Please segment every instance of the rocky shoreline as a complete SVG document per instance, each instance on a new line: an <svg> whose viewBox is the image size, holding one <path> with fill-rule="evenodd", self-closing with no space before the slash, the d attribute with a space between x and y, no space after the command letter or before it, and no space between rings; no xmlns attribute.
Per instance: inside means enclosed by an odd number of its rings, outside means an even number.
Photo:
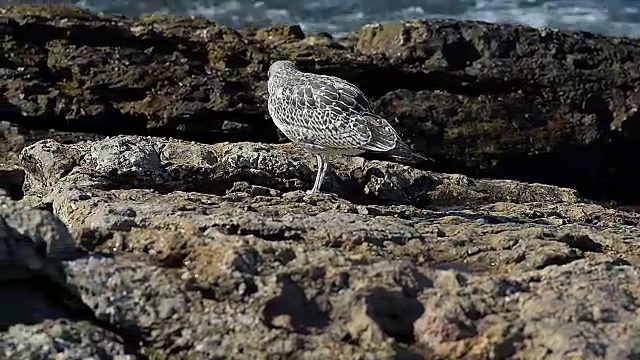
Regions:
<svg viewBox="0 0 640 360"><path fill-rule="evenodd" d="M302 33L297 27L232 30L201 20L151 16L135 19L89 13L71 7L15 7L0 9L0 35L4 40L0 57L0 122L0 228L0 358L15 359L218 359L632 359L640 356L640 213L599 206L593 199L638 203L637 166L631 160L639 148L640 41L473 22L431 21L364 27L343 39ZM281 139L264 108L266 66L278 56L297 59L302 68L344 77L360 85L417 149L437 159L429 168L369 157L341 158L327 174L323 195L306 195L315 172L315 159Z"/></svg>
<svg viewBox="0 0 640 360"><path fill-rule="evenodd" d="M25 127L110 135L122 134L168 136L206 143L245 141L273 143L282 140L267 114L265 102L267 68L274 59L294 58L301 69L341 76L363 88L381 114L397 119L395 125L415 148L438 160L429 170L544 183L575 188L590 198L640 204L636 183L640 170L628 157L640 151L640 114L637 107L640 102L640 40L533 29L529 27L439 20L417 21L382 26L368 25L339 40L322 34L304 34L298 26L234 30L198 18L188 19L154 16L131 19L82 11L74 7L23 7L0 8L0 36L4 37L0 83L3 120Z"/></svg>

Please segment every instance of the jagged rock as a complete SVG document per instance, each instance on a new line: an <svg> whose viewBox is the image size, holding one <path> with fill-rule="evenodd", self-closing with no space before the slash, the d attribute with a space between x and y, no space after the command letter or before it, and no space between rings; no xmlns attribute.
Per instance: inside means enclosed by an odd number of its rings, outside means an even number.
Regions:
<svg viewBox="0 0 640 360"><path fill-rule="evenodd" d="M122 342L139 345L128 351L161 358L169 355L179 359L283 357L366 359L371 358L521 359L586 358L630 358L640 351L637 293L640 289L639 215L585 202L571 189L513 181L469 178L461 175L435 173L381 161L366 161L358 157L340 159L329 172L325 190L337 194L305 195L313 179L315 158L289 144L272 145L248 143L206 145L172 139L120 136L93 142L63 144L47 139L25 148L20 157L26 173L25 202L52 208L84 248L99 254L65 262L66 280L99 321L128 330Z"/></svg>
<svg viewBox="0 0 640 360"><path fill-rule="evenodd" d="M5 121L0 121L0 193L4 191L7 195L16 200L22 198L23 194L21 189L24 182L24 172L19 163L19 154L24 147L32 144L43 139L54 139L59 142L64 143L73 143L85 140L95 140L103 138L105 136L76 132L69 132L45 129L32 129ZM0 95L0 103L2 100L2 95Z"/></svg>
<svg viewBox="0 0 640 360"><path fill-rule="evenodd" d="M35 324L45 319L65 317L78 314L82 311L63 288L66 281L66 275L61 265L61 261L74 258L77 254L75 243L65 225L49 211L32 209L0 195L0 329L5 329L18 323ZM10 353L17 349L1 349Z"/></svg>
<svg viewBox="0 0 640 360"><path fill-rule="evenodd" d="M219 194L250 184L282 191L302 190L308 188L313 169L308 165L312 156L289 144L274 145L251 143L222 143L211 145L134 136L116 136L97 142L68 145L45 139L22 151L22 165L27 172L24 190L27 197L48 193L53 185L59 190L62 178L92 182L95 186L148 188L163 191L177 190ZM498 201L527 202L533 201L558 202L574 202L579 199L575 190L540 184L528 184L516 181L475 179L456 174L444 174L420 170L394 163L375 161L368 162L359 157L339 159L328 177L328 190L334 191L343 197L365 203L381 203L410 204L422 208L490 203Z"/></svg>
<svg viewBox="0 0 640 360"><path fill-rule="evenodd" d="M432 169L478 177L508 178L570 186L592 197L628 203L640 201L636 186L640 171L627 156L639 152L640 90L637 80L640 74L640 41L519 26L443 20L410 21L398 24L364 26L343 38L334 39L324 34L305 34L296 26L233 30L199 18L177 18L153 15L133 19L92 13L72 7L19 6L0 9L0 36L4 36L0 61L0 89L9 104L5 118L27 127L34 126L111 134L145 134L169 136L205 142L232 141L273 142L282 138L268 117L264 97L267 66L275 59L291 58L303 69L343 77L361 87L382 113L392 119L408 142L437 160Z"/></svg>
<svg viewBox="0 0 640 360"><path fill-rule="evenodd" d="M3 345L0 350L0 354L6 359L50 359L54 358L69 359L98 359L131 360L137 359L132 355L126 355L124 347L120 340L115 335L87 322L71 322L64 320L46 320L40 324L34 325L13 325L6 333L0 333L0 341Z"/></svg>
<svg viewBox="0 0 640 360"><path fill-rule="evenodd" d="M0 121L0 195L9 196L13 195L18 198L21 193L21 188L24 181L24 173L18 165L19 161L19 153L25 145L23 136L19 135L17 131L17 127L11 126L9 122Z"/></svg>
<svg viewBox="0 0 640 360"><path fill-rule="evenodd" d="M419 298L424 306L423 316L414 323L414 334L418 342L429 345L435 353L451 358L544 358L627 359L635 357L640 347L640 328L637 321L638 298L627 290L628 286L635 289L640 285L640 272L637 266L632 266L624 262L595 260L581 260L562 266L551 266L542 270L497 280L472 280L447 293L424 292Z"/></svg>
<svg viewBox="0 0 640 360"><path fill-rule="evenodd" d="M65 225L49 211L32 209L5 197L0 197L0 344L0 359L55 358L59 357L74 358L103 357L106 352L114 359L131 359L135 357L126 354L125 345L108 325L104 329L94 322L95 317L93 311L80 301L69 286L62 261L75 259L78 255L75 244Z"/></svg>
<svg viewBox="0 0 640 360"><path fill-rule="evenodd" d="M35 210L4 197L0 197L0 269L0 281L6 281L41 275L50 276L53 280L64 283L64 274L57 266L59 261L73 257L75 253L75 244L65 225L50 212L42 210Z"/></svg>

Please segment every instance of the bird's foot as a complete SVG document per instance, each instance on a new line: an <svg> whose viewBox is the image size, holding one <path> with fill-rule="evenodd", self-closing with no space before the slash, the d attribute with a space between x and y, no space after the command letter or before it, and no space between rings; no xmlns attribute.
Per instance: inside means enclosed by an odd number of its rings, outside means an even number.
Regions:
<svg viewBox="0 0 640 360"><path fill-rule="evenodd" d="M319 192L319 191L311 189L312 190L308 190L307 189L306 194L310 195L314 194L318 194Z"/></svg>

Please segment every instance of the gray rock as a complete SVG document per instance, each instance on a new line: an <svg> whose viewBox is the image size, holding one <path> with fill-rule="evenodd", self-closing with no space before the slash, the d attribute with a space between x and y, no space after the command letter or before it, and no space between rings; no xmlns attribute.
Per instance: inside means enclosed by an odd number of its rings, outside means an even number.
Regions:
<svg viewBox="0 0 640 360"><path fill-rule="evenodd" d="M75 255L75 243L65 225L50 212L42 210L36 210L4 197L0 197L0 281L12 280L37 275L44 275L49 276L54 280L64 283L64 275L57 266L58 261L71 258Z"/></svg>
<svg viewBox="0 0 640 360"><path fill-rule="evenodd" d="M48 320L36 325L14 325L5 332L0 332L0 343L2 343L0 354L5 359L100 359L123 360L135 360L134 356L125 354L124 347L116 335L89 323L85 322L62 320Z"/></svg>
<svg viewBox="0 0 640 360"><path fill-rule="evenodd" d="M179 190L218 194L223 194L238 181L248 181L253 185L288 192L308 187L307 183L312 181L313 173L311 157L290 144L274 145L247 143L204 145L190 142L133 136L118 136L91 143L63 145L51 140L42 141L26 148L21 152L22 165L27 173L25 188L25 196L36 196L47 191L48 186L59 183L62 174L76 184L91 182L93 187L139 187L166 191ZM421 208L493 203L497 201L526 202L534 201L555 202L574 202L579 199L575 190L540 184L528 184L516 181L502 180L471 179L463 175L434 173L388 162L376 161L365 162L362 158L347 158L337 162L335 168L328 172L325 191L334 191L344 198L360 202L388 204L410 204Z"/></svg>
<svg viewBox="0 0 640 360"><path fill-rule="evenodd" d="M27 146L44 139L54 139L61 143L77 142L89 139L93 140L103 138L101 135L75 132L61 131L52 129L32 128L28 126L15 124L5 121L0 121L0 192L5 192L11 197L15 199L19 199L23 196L22 190L25 174L20 165L19 155L22 149ZM5 104L3 102L2 95L0 95L0 103Z"/></svg>
<svg viewBox="0 0 640 360"><path fill-rule="evenodd" d="M66 226L49 211L33 209L4 197L0 197L0 345L0 357L4 359L42 359L57 358L80 359L134 359L133 355L126 355L124 342L109 329L102 328L94 322L94 312L79 300L70 289L62 261L77 258L76 246Z"/></svg>

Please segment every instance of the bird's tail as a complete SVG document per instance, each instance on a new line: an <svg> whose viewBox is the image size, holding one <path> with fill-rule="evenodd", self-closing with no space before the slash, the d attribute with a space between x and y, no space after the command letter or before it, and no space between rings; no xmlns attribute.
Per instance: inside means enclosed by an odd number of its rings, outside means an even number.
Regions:
<svg viewBox="0 0 640 360"><path fill-rule="evenodd" d="M402 142L398 142L395 148L387 152L387 155L398 158L403 158L413 160L417 160L430 161L434 162L435 160L419 152L415 151L409 147L406 143Z"/></svg>

